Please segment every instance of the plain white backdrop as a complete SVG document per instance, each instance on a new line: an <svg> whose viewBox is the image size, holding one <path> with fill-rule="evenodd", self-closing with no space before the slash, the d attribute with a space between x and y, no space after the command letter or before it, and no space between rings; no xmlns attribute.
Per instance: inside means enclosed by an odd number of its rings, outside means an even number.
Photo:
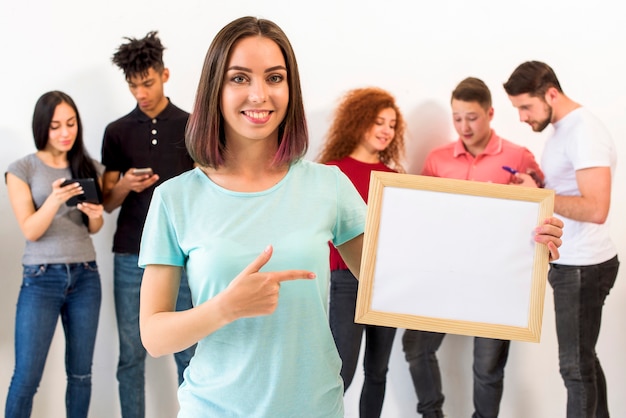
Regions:
<svg viewBox="0 0 626 418"><path fill-rule="evenodd" d="M149 30L158 30L166 48L164 60L172 73L165 92L177 106L190 110L205 53L216 31L233 19L247 14L272 19L288 34L298 57L311 139L310 159L315 159L339 96L348 89L370 85L385 88L395 95L409 124L407 166L410 172L419 172L426 153L437 144L454 139L449 110L449 94L457 83L468 75L482 78L492 89L495 112L493 126L500 135L530 148L539 160L547 132L538 135L520 123L501 86L519 63L537 58L553 66L567 95L588 107L603 120L616 141L619 154L609 223L621 257L626 260L625 212L626 208L626 107L626 54L626 27L616 1L600 0L592 3L573 0L511 2L446 0L438 2L321 0L303 3L281 0L271 2L179 0L85 2L76 0L1 2L0 6L0 50L2 54L0 84L0 166L5 170L9 163L35 150L30 129L35 100L46 91L60 89L71 95L80 109L88 151L99 160L102 135L106 124L131 110L135 104L121 72L111 64L110 57L124 36L143 37ZM542 338L540 344L513 342L507 368L500 416L516 418L548 418L565 416L565 390L559 375L551 288L547 286ZM106 216L104 229L94 237L103 285L103 302L93 370L93 392L90 418L120 417L115 375L118 347L113 305L111 244L117 212ZM0 286L0 403L4 403L13 367L13 341L15 306L21 280L21 258L24 240L17 226L7 198L6 186L0 187ZM612 416L626 416L626 331L622 321L626 314L624 271L620 272L616 286L607 300L598 351L607 376ZM449 417L468 417L472 414L471 337L447 336L439 353L446 397L445 411ZM59 326L51 348L40 389L35 398L33 417L59 417L64 415L64 340ZM177 409L174 361L171 357L147 360L147 418L175 417ZM383 416L387 418L415 416L416 400L400 344L399 329L391 361ZM362 374L361 370L346 395L346 417L357 417Z"/></svg>

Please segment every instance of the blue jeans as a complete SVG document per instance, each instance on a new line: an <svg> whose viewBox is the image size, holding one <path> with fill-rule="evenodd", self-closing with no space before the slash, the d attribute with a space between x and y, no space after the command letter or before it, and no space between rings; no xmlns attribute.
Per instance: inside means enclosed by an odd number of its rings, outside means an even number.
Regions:
<svg viewBox="0 0 626 418"><path fill-rule="evenodd" d="M139 312L140 290L143 273L143 269L138 266L138 255L114 253L114 294L120 353L117 370L118 388L122 414L122 418L143 418L145 414L145 365L146 351L141 342L139 324ZM192 308L191 295L186 276L183 271L176 307L177 311ZM174 355L177 368L179 386L183 379L183 373L195 351L195 345Z"/></svg>
<svg viewBox="0 0 626 418"><path fill-rule="evenodd" d="M358 282L349 270L337 270L331 272L329 315L331 330L342 362L341 375L344 382L344 392L350 385L354 376L358 360L363 333L365 332L366 343L364 357L364 382L360 399L360 417L380 417L385 393L388 365L396 329L387 327L358 324L354 323Z"/></svg>
<svg viewBox="0 0 626 418"><path fill-rule="evenodd" d="M444 399L442 391L441 375L436 354L446 334L423 331L406 330L402 337L403 348L418 399L417 412L422 414L424 418L440 418L444 416L442 410ZM472 417L477 418L497 417L503 392L504 369L507 361L511 341L474 337L474 350L473 373L474 389L473 400L475 411Z"/></svg>
<svg viewBox="0 0 626 418"><path fill-rule="evenodd" d="M552 264L548 278L553 289L557 338L558 337L560 373L567 389L567 418L591 417L602 418L609 417L605 376L595 350L599 334L604 301L614 284L618 273L619 263L617 256L601 264L585 266L572 266Z"/></svg>
<svg viewBox="0 0 626 418"><path fill-rule="evenodd" d="M30 417L34 396L40 383L49 349L60 314L66 340L65 361L67 384L65 401L67 418L87 417L91 394L91 370L101 302L101 283L96 263L92 262L63 264L23 265L23 280L17 303L15 330L15 368L8 393L5 411L5 418Z"/></svg>

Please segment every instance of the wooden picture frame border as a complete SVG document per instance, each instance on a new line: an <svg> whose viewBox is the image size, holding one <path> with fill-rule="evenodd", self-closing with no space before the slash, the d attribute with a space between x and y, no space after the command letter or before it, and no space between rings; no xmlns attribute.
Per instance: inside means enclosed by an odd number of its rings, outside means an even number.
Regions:
<svg viewBox="0 0 626 418"><path fill-rule="evenodd" d="M381 172L371 172L368 205L355 317L355 322L366 324L502 339L535 342L540 340L547 275L549 264L549 253L546 245L534 244L533 260L528 261L532 266L527 297L529 301L527 320L525 325L510 325L506 323L498 323L497 318L489 322L478 322L464 319L462 315L453 319L410 314L388 310L373 310L372 305L377 277L375 275L377 259L385 249L379 247L379 240L381 221L381 213L385 206L385 188L401 189L401 193L415 194L421 191L443 193L447 195L484 197L507 200L506 205L509 201L532 202L537 203L536 226L546 218L552 216L554 204L554 192L550 190L534 188L404 174ZM422 199L419 208L415 208L417 215L424 206L429 204L428 199ZM397 289L397 298L405 297L401 289ZM517 237L507 237L507 243L514 243ZM400 222L411 222L410 218ZM416 257L415 262L419 263L420 258Z"/></svg>

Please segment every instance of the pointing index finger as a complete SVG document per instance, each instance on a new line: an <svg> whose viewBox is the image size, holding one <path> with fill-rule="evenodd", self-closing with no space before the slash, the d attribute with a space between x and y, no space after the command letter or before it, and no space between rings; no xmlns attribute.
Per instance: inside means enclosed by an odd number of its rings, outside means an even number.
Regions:
<svg viewBox="0 0 626 418"><path fill-rule="evenodd" d="M306 270L285 270L281 271L272 272L272 279L277 283L294 280L303 279L312 279L316 278L316 274ZM261 254L246 267L241 273L245 275L259 272L262 267L269 261L273 253L273 246L268 245Z"/></svg>
<svg viewBox="0 0 626 418"><path fill-rule="evenodd" d="M276 282L280 283L286 281L290 281L304 279L308 280L316 278L316 274L312 272L304 270L285 270L274 273Z"/></svg>

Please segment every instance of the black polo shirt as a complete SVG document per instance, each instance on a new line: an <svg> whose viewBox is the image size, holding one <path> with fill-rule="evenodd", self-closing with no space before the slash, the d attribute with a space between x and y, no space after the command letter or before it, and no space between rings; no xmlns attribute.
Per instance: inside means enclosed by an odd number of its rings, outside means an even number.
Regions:
<svg viewBox="0 0 626 418"><path fill-rule="evenodd" d="M131 167L139 168L150 167L161 177L156 184L140 193L130 192L123 202L117 220L117 228L114 236L113 251L117 253L125 253L138 254L143 227L154 188L164 181L193 168L193 162L186 149L184 138L185 130L189 114L170 103L157 117L151 119L137 107L132 112L108 125L105 130L102 147L102 162L108 171L119 171L122 175Z"/></svg>

